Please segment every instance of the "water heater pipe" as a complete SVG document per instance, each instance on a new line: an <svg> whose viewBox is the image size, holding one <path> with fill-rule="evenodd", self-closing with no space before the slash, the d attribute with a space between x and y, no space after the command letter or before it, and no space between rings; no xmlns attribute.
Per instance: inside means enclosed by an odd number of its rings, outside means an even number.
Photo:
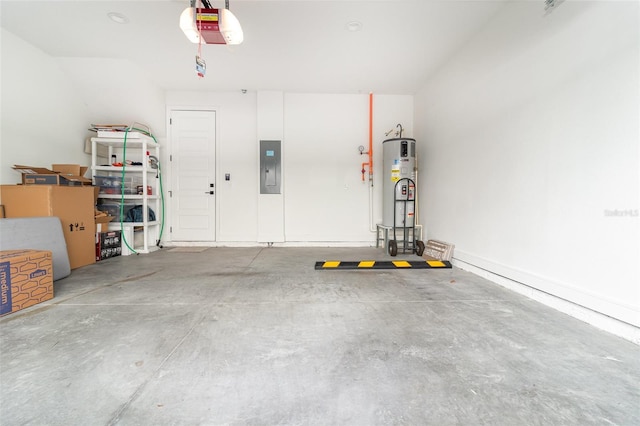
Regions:
<svg viewBox="0 0 640 426"><path fill-rule="evenodd" d="M369 153L368 151L369 157L369 179L372 187L373 185L373 94L371 91L369 94Z"/></svg>
<svg viewBox="0 0 640 426"><path fill-rule="evenodd" d="M368 163L369 171L369 176L370 186L373 186L373 128L372 124L373 118L373 93L369 93L369 149L366 153L361 151L361 154L368 154L368 161L362 162L361 167L362 181L365 182L365 174L366 170L365 167Z"/></svg>
<svg viewBox="0 0 640 426"><path fill-rule="evenodd" d="M377 232L374 225L373 198L373 94L371 91L369 94L369 149L368 153L369 157L369 228L370 232Z"/></svg>

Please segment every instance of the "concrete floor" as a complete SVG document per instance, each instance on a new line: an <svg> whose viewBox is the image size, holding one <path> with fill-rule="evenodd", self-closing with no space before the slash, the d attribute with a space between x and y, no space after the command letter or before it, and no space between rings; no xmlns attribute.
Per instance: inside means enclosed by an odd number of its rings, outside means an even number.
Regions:
<svg viewBox="0 0 640 426"><path fill-rule="evenodd" d="M56 283L54 300L1 318L0 424L6 425L413 425L640 425L640 348L462 270L314 271L315 260L388 259L380 248L211 248L199 253L177 252L167 248L153 254L115 258L73 271L71 276Z"/></svg>

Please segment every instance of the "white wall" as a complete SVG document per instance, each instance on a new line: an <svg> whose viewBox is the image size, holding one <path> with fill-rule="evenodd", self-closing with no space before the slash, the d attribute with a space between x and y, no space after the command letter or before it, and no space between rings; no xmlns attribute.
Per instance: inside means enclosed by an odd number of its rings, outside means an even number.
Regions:
<svg viewBox="0 0 640 426"><path fill-rule="evenodd" d="M2 183L17 183L21 176L9 168L14 164L29 164L39 166L70 162L90 165L89 156L83 152L85 138L94 134L86 130L91 123L140 122L149 125L163 147L161 163L169 165L166 117L169 108L209 108L217 110L217 242L255 243L257 239L258 149L256 93L222 92L163 92L141 71L126 61L94 58L52 58L22 40L3 30L2 35L2 135L1 167ZM358 153L358 145L368 146L368 94L292 94L284 94L284 134L283 141L285 208L285 241L294 244L375 244L375 235L369 229L369 185L361 180L360 167L367 157ZM408 138L413 134L413 96L374 95L374 164L373 225L381 220L381 150L384 133L401 123ZM170 174L165 165L165 183L170 181ZM232 181L224 181L224 173L232 174Z"/></svg>
<svg viewBox="0 0 640 426"><path fill-rule="evenodd" d="M359 154L358 145L368 147L368 95L298 94L284 93L283 179L285 244L375 244L375 234L369 231L369 186L361 181L361 164L367 157ZM217 111L218 128L217 134L218 243L257 242L257 203L259 191L258 168L257 100L255 92L242 93L198 92L168 92L167 97L167 108L210 108ZM413 127L413 96L374 95L374 220L378 223L381 219L381 186L382 154L381 149L384 133L400 122L405 128L405 136L410 137ZM229 182L224 181L224 173L231 173L233 179Z"/></svg>
<svg viewBox="0 0 640 426"><path fill-rule="evenodd" d="M282 91L260 91L257 95L257 129L256 140L261 141L279 141L278 154L280 158L279 170L280 177L277 170L269 170L270 175L275 173L275 178L281 184L278 193L262 194L262 168L259 173L260 191L257 195L258 199L257 217L258 227L257 242L264 243L281 243L285 241L284 196L285 198L284 185L282 179L287 172L283 159L284 119L284 97ZM266 147L260 146L257 150L258 154L258 164L262 167L263 155L267 156ZM267 164L264 164L265 168L265 180L267 171ZM268 161L265 157L264 161Z"/></svg>
<svg viewBox="0 0 640 426"><path fill-rule="evenodd" d="M430 237L454 243L459 266L472 265L635 325L640 325L639 139L639 14L637 2L565 2L544 18L541 2L515 2L506 4L504 9L429 81L416 97L416 127L423 160L422 211ZM621 210L625 216L610 216L609 211Z"/></svg>
<svg viewBox="0 0 640 426"><path fill-rule="evenodd" d="M158 87L143 70L128 60L111 58L56 58L64 72L73 80L75 86L83 96L88 112L89 119L87 126L91 123L95 124L104 123L131 125L137 123L150 127L152 133L158 140L164 140L166 128L165 123L165 99L164 90Z"/></svg>
<svg viewBox="0 0 640 426"><path fill-rule="evenodd" d="M217 228L216 233L218 242L256 242L257 228L257 198L258 184L256 128L256 92L243 93L239 92L168 92L166 96L167 109L175 108L180 109L211 109L216 111L216 160L217 164L216 179ZM231 181L225 181L224 176L228 172L231 176ZM166 181L170 182L170 167ZM171 164L165 160L165 164Z"/></svg>
<svg viewBox="0 0 640 426"><path fill-rule="evenodd" d="M360 242L373 240L369 232L368 184L361 181L361 163L369 160L359 154L358 145L368 146L368 95L326 95L286 94L285 99L285 187L286 241Z"/></svg>
<svg viewBox="0 0 640 426"><path fill-rule="evenodd" d="M369 137L369 95L293 94L285 94L285 233L287 242L307 242L375 244L375 234L370 231L368 167L363 183L361 171L361 162L368 162L368 156L359 154L358 148L361 144L368 151ZM374 95L373 101L374 115L373 145L374 155L374 189L373 193L374 225L381 222L382 192L382 142L385 138L384 133L400 123L408 129L404 136L409 137L412 130L413 96Z"/></svg>
<svg viewBox="0 0 640 426"><path fill-rule="evenodd" d="M73 82L54 59L3 29L1 29L1 70L0 85L1 89L0 144L0 184L13 184L21 181L21 175L11 168L15 163L50 168L51 164L66 163L90 165L90 158L83 151L85 137L89 135L87 129L89 121L87 107Z"/></svg>

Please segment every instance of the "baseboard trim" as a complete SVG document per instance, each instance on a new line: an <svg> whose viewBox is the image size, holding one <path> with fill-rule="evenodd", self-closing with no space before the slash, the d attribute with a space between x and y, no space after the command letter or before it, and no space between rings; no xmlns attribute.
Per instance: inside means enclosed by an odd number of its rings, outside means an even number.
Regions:
<svg viewBox="0 0 640 426"><path fill-rule="evenodd" d="M375 244L370 241L354 242L327 242L288 241L284 242L275 242L271 245L274 247L330 247L375 247ZM225 241L220 241L216 242L167 242L162 246L167 247L267 247L268 243L249 242Z"/></svg>
<svg viewBox="0 0 640 426"><path fill-rule="evenodd" d="M566 314L600 329L629 341L640 346L640 328L628 323L596 311L573 302L554 295L508 277L494 272L485 267L479 266L472 263L468 260L464 260L454 255L453 265L469 272L473 273L499 285Z"/></svg>

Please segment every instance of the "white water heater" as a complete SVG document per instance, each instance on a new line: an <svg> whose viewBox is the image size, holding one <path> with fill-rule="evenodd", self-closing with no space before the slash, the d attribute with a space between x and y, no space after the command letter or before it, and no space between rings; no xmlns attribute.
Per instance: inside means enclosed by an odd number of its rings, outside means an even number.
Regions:
<svg viewBox="0 0 640 426"><path fill-rule="evenodd" d="M396 200L415 200L416 188L409 185L410 181L402 181L400 185L395 185L402 179L411 179L415 185L415 176L416 140L409 138L394 138L383 141L383 226L394 227L394 213L395 215L395 227L413 227L415 222L414 210L415 203L396 203ZM412 211L404 212L405 208Z"/></svg>

